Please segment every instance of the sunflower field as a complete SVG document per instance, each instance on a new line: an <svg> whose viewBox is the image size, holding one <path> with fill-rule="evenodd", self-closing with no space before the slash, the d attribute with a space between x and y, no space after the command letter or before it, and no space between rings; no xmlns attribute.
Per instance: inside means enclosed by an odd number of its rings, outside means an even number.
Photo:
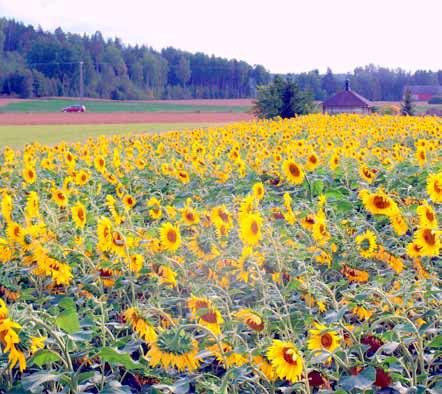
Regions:
<svg viewBox="0 0 442 394"><path fill-rule="evenodd" d="M156 134L89 138L87 142L47 147L36 142L19 151L4 146L0 155L0 393L284 393L347 392L442 393L442 355L440 271L442 182L441 149L442 119L433 118L315 114L288 120L278 119Z"/></svg>

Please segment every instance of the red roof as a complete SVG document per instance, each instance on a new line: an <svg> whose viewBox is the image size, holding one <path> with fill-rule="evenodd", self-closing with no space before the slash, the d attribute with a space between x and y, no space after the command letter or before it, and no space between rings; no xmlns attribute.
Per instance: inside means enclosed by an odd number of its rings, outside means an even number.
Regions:
<svg viewBox="0 0 442 394"><path fill-rule="evenodd" d="M370 101L360 95L349 89L350 90L345 90L338 93L326 100L322 104L323 108L328 107L362 107L367 108L373 106Z"/></svg>

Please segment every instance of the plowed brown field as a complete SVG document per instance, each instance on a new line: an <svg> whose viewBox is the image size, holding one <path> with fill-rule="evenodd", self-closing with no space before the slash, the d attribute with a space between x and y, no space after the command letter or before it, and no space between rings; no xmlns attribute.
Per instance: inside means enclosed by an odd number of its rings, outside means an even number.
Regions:
<svg viewBox="0 0 442 394"><path fill-rule="evenodd" d="M163 113L118 113L113 113L0 113L0 125L38 125L61 124L114 124L139 123L217 123L254 120L254 115L245 113L214 113L210 112L176 113L167 112Z"/></svg>

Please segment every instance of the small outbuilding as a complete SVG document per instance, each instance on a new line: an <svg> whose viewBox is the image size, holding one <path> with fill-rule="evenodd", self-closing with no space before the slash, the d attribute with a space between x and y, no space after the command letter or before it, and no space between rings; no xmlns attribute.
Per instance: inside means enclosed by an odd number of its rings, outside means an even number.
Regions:
<svg viewBox="0 0 442 394"><path fill-rule="evenodd" d="M350 89L349 81L347 80L345 84L345 90L339 92L322 103L323 113L336 114L343 113L364 114L368 114L372 113L373 105L370 101L362 96L355 92Z"/></svg>
<svg viewBox="0 0 442 394"><path fill-rule="evenodd" d="M405 97L406 91L409 90L411 94L413 100L420 101L426 101L430 100L433 96L442 96L442 86L438 85L430 85L426 86L420 85L411 85L405 87L403 91L403 97Z"/></svg>

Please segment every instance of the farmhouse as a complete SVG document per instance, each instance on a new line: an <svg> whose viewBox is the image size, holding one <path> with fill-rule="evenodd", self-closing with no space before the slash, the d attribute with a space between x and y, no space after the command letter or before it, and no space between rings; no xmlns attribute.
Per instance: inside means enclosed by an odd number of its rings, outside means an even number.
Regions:
<svg viewBox="0 0 442 394"><path fill-rule="evenodd" d="M422 85L411 85L409 86L405 86L403 93L403 97L405 97L405 92L409 89L411 93L413 100L420 101L426 101L430 100L434 96L442 96L442 86L438 85L430 85L426 86Z"/></svg>
<svg viewBox="0 0 442 394"><path fill-rule="evenodd" d="M350 89L349 82L347 79L345 86L345 90L339 92L322 103L323 113L335 114L342 113L367 114L371 113L373 106L371 102L365 98Z"/></svg>

